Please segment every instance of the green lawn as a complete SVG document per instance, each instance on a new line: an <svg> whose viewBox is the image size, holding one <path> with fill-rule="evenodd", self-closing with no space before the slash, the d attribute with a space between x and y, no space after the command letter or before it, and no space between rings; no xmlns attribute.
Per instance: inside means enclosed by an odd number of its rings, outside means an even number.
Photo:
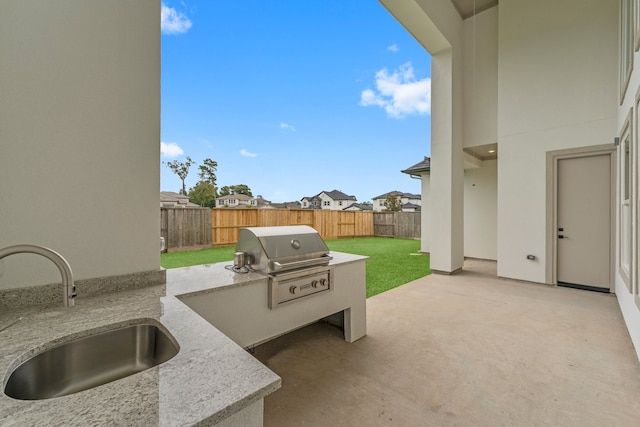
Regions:
<svg viewBox="0 0 640 427"><path fill-rule="evenodd" d="M367 285L367 297L373 296L431 273L428 255L419 254L420 242L415 240L396 239L380 237L365 237L360 238L333 240L327 240L326 244L331 250L336 251L369 256L366 269ZM234 247L167 253L161 253L161 265L165 268L172 268L221 262L229 262L233 260Z"/></svg>
<svg viewBox="0 0 640 427"><path fill-rule="evenodd" d="M334 240L326 242L330 249L336 251L369 256L366 269L367 287L367 297L373 296L427 275L431 273L429 260L429 256L420 253L420 242L416 240L397 239L381 237L364 237L360 238Z"/></svg>
<svg viewBox="0 0 640 427"><path fill-rule="evenodd" d="M189 251L165 253L161 253L161 266L167 269L197 265L210 264L227 261L232 261L234 256L235 247L225 247L223 248L206 249Z"/></svg>

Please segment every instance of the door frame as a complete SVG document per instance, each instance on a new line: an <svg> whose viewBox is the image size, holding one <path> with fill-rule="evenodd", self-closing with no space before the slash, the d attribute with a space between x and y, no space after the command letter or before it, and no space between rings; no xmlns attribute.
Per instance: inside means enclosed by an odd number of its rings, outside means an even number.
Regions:
<svg viewBox="0 0 640 427"><path fill-rule="evenodd" d="M546 199L546 252L549 256L545 268L545 283L557 286L557 259L558 255L557 246L557 233L558 223L557 218L558 168L559 160L602 155L608 155L610 160L610 181L611 185L610 192L610 256L609 263L610 267L609 288L612 294L615 290L615 276L616 236L615 232L616 220L616 207L615 203L616 191L617 163L616 148L614 144L601 145L550 151L546 154L547 183Z"/></svg>

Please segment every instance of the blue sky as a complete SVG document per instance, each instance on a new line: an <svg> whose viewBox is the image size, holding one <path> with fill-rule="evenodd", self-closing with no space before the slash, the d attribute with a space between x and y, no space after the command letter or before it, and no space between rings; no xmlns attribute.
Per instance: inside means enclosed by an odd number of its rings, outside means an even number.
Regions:
<svg viewBox="0 0 640 427"><path fill-rule="evenodd" d="M161 161L184 160L188 155L197 163L208 157L218 162L217 186L247 184L252 192L274 202L293 201L325 191L337 189L364 202L392 190L420 193L419 181L399 172L430 154L430 56L376 0L315 0L293 1L238 0L230 2L205 0L179 1L165 0L162 5L162 74ZM165 165L161 165L161 190L179 192L181 181ZM193 165L186 181L187 189L197 182L197 168Z"/></svg>

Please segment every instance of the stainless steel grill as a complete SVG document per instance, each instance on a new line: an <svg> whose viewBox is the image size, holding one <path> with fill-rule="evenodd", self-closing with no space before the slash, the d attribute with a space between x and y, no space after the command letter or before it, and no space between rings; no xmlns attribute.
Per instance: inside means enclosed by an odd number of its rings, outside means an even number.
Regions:
<svg viewBox="0 0 640 427"><path fill-rule="evenodd" d="M329 264L331 258L329 249L316 230L307 226L280 226L278 227L253 227L240 229L238 243L236 247L235 267L247 266L255 271L266 275L269 279L269 308L273 309L281 305L286 304L333 289L333 269Z"/></svg>

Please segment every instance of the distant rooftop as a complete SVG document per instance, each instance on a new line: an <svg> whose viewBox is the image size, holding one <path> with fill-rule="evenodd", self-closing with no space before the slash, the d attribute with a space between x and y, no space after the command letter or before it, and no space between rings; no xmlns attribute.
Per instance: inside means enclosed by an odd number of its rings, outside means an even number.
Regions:
<svg viewBox="0 0 640 427"><path fill-rule="evenodd" d="M399 191L391 191L375 197L374 196L373 200L382 199L386 199L389 195L393 195L400 198L417 199L421 199L421 195L419 194L407 193Z"/></svg>
<svg viewBox="0 0 640 427"><path fill-rule="evenodd" d="M425 156L423 160L408 168L404 170L401 170L401 172L414 176L421 176L422 174L430 172L430 157Z"/></svg>

